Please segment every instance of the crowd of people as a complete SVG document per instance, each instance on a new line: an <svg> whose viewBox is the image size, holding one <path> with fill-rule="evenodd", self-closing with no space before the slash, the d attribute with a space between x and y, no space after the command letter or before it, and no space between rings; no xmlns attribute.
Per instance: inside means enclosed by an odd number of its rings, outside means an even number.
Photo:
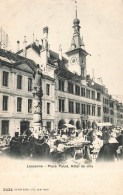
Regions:
<svg viewBox="0 0 123 195"><path fill-rule="evenodd" d="M87 129L80 131L77 132L77 134L75 130L76 137L81 137L85 140L89 141L89 147L90 151L91 159L94 158L97 162L102 161L112 161L119 160L123 159L123 129L118 127L118 130L117 128L107 127L102 127L104 128L88 129Z"/></svg>
<svg viewBox="0 0 123 195"><path fill-rule="evenodd" d="M28 129L21 135L17 132L15 132L15 136L11 138L10 137L0 139L0 147L9 146L9 152L24 156L28 156L29 158L34 157L50 157L56 161L60 159L65 160L68 158L73 158L77 160L85 159L85 162L91 163L94 159L97 162L123 160L123 129L119 128L119 129L108 127L101 128L78 130L70 128L58 129L58 132L50 132L46 131L41 133L42 132L33 132Z"/></svg>

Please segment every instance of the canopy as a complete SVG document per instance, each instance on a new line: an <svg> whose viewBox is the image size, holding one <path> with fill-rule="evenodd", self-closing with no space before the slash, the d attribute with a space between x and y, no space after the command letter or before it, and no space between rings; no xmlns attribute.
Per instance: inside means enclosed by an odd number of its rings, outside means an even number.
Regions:
<svg viewBox="0 0 123 195"><path fill-rule="evenodd" d="M115 139L117 138L110 138L109 141L109 143L117 143L119 142Z"/></svg>
<svg viewBox="0 0 123 195"><path fill-rule="evenodd" d="M113 129L113 132L118 133L121 131Z"/></svg>
<svg viewBox="0 0 123 195"><path fill-rule="evenodd" d="M70 124L65 124L63 125L69 128L76 128L76 127Z"/></svg>
<svg viewBox="0 0 123 195"><path fill-rule="evenodd" d="M77 145L76 146L78 145L79 147L79 144L87 144L91 142L86 140L82 137L81 138L77 138L76 140L76 138L68 142L68 146L70 144L71 145L75 145L73 146Z"/></svg>
<svg viewBox="0 0 123 195"><path fill-rule="evenodd" d="M100 131L99 131L95 133L97 134L95 135L102 136L102 132Z"/></svg>
<svg viewBox="0 0 123 195"><path fill-rule="evenodd" d="M113 125L109 122L105 122L107 123L97 123L97 126L100 127L108 126L112 126Z"/></svg>

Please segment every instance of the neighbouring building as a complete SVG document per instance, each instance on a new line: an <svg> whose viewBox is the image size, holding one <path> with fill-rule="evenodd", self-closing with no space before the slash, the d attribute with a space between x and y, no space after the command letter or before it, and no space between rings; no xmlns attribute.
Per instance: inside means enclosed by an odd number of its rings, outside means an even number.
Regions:
<svg viewBox="0 0 123 195"><path fill-rule="evenodd" d="M34 126L33 125L33 109L32 111L33 103L33 96L32 92L33 84L33 76L36 65L33 61L22 57L11 52L6 50L0 49L0 135L4 135L8 134L13 135L16 130L17 132L17 130L21 133L23 133L26 128Z"/></svg>

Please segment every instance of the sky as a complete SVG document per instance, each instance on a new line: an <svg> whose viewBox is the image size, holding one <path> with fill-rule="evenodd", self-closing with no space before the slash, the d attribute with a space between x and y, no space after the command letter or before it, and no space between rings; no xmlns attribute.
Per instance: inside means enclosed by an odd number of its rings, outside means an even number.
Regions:
<svg viewBox="0 0 123 195"><path fill-rule="evenodd" d="M78 13L78 17L80 20L81 32L81 36L83 36L86 51L92 55L87 57L87 70L90 75L92 75L93 68L96 79L97 78L102 77L103 83L108 89L110 94L111 94L116 98L123 101L123 34L123 0L77 0ZM48 38L51 49L57 52L61 43L62 47L63 54L65 57L65 52L69 49L73 33L73 20L75 17L75 0L20 0L22 1L14 0L0 0L0 26L5 30L9 37L9 47L12 51L16 52L17 48L17 40L19 40L22 48L24 37L26 35L28 44L30 44L33 40L33 31L34 33L34 37L40 41L43 36L43 32L42 31L43 27L48 26L49 28L49 33Z"/></svg>

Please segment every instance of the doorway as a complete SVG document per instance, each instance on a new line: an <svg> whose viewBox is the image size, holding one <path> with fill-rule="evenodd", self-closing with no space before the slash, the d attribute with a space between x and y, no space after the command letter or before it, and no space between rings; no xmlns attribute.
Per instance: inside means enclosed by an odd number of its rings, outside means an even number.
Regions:
<svg viewBox="0 0 123 195"><path fill-rule="evenodd" d="M51 122L47 122L47 128L48 132L51 132Z"/></svg>
<svg viewBox="0 0 123 195"><path fill-rule="evenodd" d="M29 129L29 122L27 121L21 121L20 124L20 134L23 134L25 130Z"/></svg>
<svg viewBox="0 0 123 195"><path fill-rule="evenodd" d="M2 130L1 135L8 135L9 133L9 121L7 120L3 120L2 123Z"/></svg>

